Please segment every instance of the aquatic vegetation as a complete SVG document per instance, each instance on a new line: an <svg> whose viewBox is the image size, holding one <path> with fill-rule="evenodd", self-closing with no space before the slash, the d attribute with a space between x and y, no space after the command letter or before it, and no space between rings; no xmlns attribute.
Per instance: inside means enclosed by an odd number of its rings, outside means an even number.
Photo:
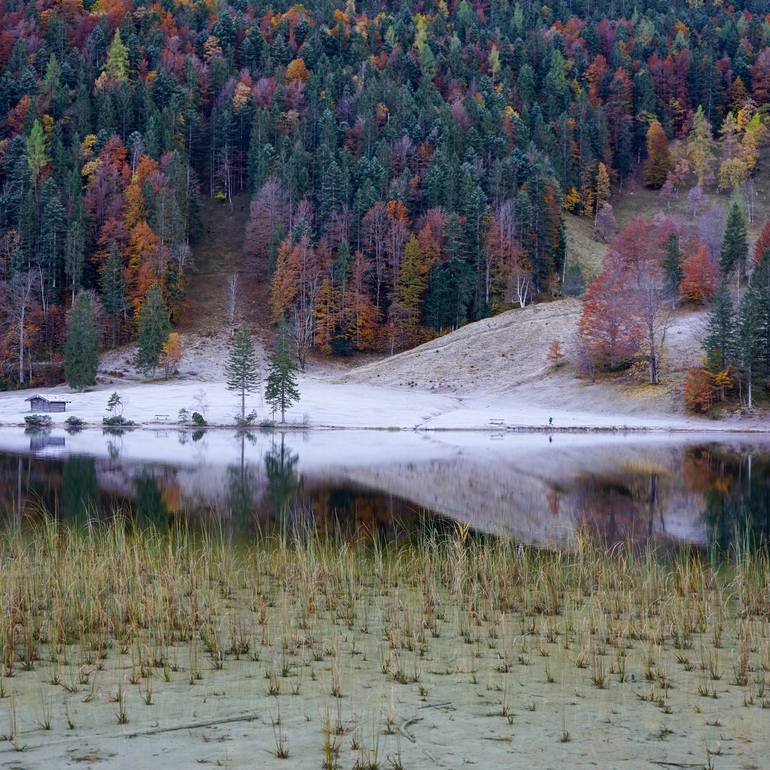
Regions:
<svg viewBox="0 0 770 770"><path fill-rule="evenodd" d="M38 745L31 753L46 751L42 733L127 730L144 736L246 721L269 761L289 758L317 767L429 767L425 752L469 750L451 722L488 723L492 743L483 749L490 763L510 742L540 740L580 758L597 720L630 720L634 730L653 719L662 725L655 738L680 751L713 743L741 724L758 753L768 740L753 716L766 708L770 673L770 558L765 550L737 549L719 559L693 550L670 553L603 547L586 538L568 553L527 549L505 539L476 536L465 527L388 541L372 534L349 538L306 531L233 542L217 529L138 528L117 516L109 524L63 525L50 518L3 530L0 546L0 681L9 711L8 746Z"/></svg>

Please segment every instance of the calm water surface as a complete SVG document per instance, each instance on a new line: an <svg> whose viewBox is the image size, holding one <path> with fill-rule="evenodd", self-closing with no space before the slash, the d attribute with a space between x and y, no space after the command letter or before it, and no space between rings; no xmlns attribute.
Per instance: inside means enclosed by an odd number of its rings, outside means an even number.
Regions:
<svg viewBox="0 0 770 770"><path fill-rule="evenodd" d="M45 434L3 428L0 432L0 509L5 517L22 518L48 508L67 521L109 516L118 508L140 521L162 523L183 519L220 521L225 529L241 534L298 521L355 530L362 528L392 531L426 522L463 522L480 531L510 535L525 544L568 548L583 531L613 542L630 539L637 543L727 545L748 533L757 542L770 536L770 438L646 435L505 434L344 431L239 434L222 431L135 431L118 434L87 430L72 435L58 429Z"/></svg>

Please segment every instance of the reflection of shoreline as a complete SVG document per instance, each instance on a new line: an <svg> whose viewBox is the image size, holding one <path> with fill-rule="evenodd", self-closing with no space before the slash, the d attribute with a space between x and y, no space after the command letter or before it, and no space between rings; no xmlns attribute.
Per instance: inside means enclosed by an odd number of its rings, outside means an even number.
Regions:
<svg viewBox="0 0 770 770"><path fill-rule="evenodd" d="M222 518L263 520L272 510L306 506L326 516L337 492L362 500L378 496L395 500L392 510L428 509L486 532L504 534L533 545L569 547L584 528L614 542L625 539L708 544L709 526L703 517L704 502L720 471L705 472L695 460L707 443L620 436L608 441L576 436L551 443L537 435L482 441L467 434L444 436L442 441L414 434L386 433L374 437L355 432L304 435L267 433L193 436L172 431L149 442L133 433L105 438L86 431L67 438L66 444L44 448L42 456L26 444L0 430L0 446L14 443L14 456L27 457L31 463L47 463L50 478L39 480L43 488L56 482L53 462L63 463L62 477L69 463L90 458L99 495L141 502L141 509L149 512L154 506L167 514L214 515ZM754 443L735 441L717 445L737 456L763 450ZM69 508L85 494L68 490ZM69 486L76 486L70 473Z"/></svg>

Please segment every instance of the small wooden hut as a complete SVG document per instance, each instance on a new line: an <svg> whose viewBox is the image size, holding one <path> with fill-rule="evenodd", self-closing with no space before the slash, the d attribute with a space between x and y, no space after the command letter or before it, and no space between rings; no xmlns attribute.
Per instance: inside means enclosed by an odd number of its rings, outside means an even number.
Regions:
<svg viewBox="0 0 770 770"><path fill-rule="evenodd" d="M55 400L37 394L24 400L30 402L30 411L35 413L66 412L66 405L71 402L63 400Z"/></svg>

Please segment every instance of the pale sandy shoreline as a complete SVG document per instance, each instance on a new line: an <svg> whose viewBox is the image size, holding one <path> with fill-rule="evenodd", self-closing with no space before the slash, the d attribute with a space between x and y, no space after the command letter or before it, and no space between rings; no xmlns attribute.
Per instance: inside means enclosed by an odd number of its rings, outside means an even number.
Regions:
<svg viewBox="0 0 770 770"><path fill-rule="evenodd" d="M254 409L258 415L252 429L267 427L283 430L381 430L519 432L649 432L770 433L770 420L763 416L725 419L721 420L660 412L626 412L622 402L609 403L606 411L580 411L528 401L517 394L509 396L479 392L447 394L416 389L343 382L308 375L300 378L301 401L287 412L285 424L275 423L269 409L258 393L248 398L246 411ZM145 383L130 382L109 384L80 394L64 386L47 389L0 392L0 426L23 426L30 411L26 398L36 393L69 401L67 412L50 414L53 425L63 427L68 416L76 416L88 427L101 427L109 395L116 390L123 400L123 417L134 422L134 429L167 429L171 427L199 427L188 423L180 426L178 415L179 409L202 412L209 428L234 430L239 398L221 382L171 380Z"/></svg>

